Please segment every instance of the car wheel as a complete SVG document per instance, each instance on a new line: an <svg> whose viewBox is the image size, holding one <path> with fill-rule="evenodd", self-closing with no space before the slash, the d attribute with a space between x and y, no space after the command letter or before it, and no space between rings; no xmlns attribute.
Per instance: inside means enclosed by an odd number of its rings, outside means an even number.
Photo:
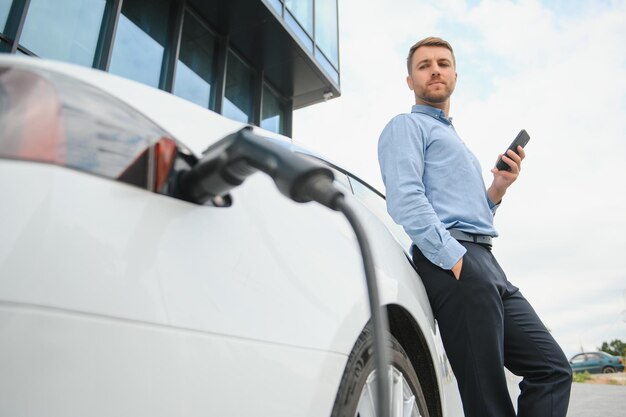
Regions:
<svg viewBox="0 0 626 417"><path fill-rule="evenodd" d="M615 368L610 366L607 366L602 369L602 373L614 373L616 372Z"/></svg>
<svg viewBox="0 0 626 417"><path fill-rule="evenodd" d="M373 340L371 327L367 326L359 337L352 352L349 357L340 385L331 417L375 417L376 413L374 401L376 389L376 375L373 351ZM391 366L390 370L391 400L392 404L391 417L429 417L427 404L415 371L404 350L398 341L388 333Z"/></svg>

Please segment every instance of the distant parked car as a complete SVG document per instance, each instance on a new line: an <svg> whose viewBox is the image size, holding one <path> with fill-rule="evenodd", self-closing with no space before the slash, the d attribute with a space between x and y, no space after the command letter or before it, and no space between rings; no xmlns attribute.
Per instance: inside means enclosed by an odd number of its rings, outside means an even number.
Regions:
<svg viewBox="0 0 626 417"><path fill-rule="evenodd" d="M587 371L590 373L607 373L624 372L624 366L623 359L620 357L611 355L604 352L587 352L575 355L570 360L571 367L574 372L582 372Z"/></svg>

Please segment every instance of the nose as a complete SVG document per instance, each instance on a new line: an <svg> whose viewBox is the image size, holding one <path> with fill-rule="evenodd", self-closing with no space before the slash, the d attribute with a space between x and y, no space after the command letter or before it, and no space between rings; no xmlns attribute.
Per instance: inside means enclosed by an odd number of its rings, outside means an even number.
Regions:
<svg viewBox="0 0 626 417"><path fill-rule="evenodd" d="M437 64L433 64L431 70L431 76L436 76L440 74L440 69L438 65Z"/></svg>

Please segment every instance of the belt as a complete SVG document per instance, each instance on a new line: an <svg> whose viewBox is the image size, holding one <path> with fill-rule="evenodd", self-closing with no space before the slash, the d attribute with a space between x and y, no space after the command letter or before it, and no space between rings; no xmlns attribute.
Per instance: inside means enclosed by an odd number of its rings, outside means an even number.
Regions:
<svg viewBox="0 0 626 417"><path fill-rule="evenodd" d="M457 240L462 241L472 242L484 245L491 247L492 245L492 237L487 235L482 235L472 234L456 229L448 229L450 235Z"/></svg>

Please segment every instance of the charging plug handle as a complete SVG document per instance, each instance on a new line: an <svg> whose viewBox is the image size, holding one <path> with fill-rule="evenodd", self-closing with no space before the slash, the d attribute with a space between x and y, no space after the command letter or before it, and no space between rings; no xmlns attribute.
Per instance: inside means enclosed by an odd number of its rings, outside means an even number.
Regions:
<svg viewBox="0 0 626 417"><path fill-rule="evenodd" d="M335 198L342 193L331 187L334 176L331 170L310 160L295 156L293 152L286 148L254 133L251 127L246 127L222 139L207 149L202 158L192 169L181 175L179 182L180 194L186 200L201 204L216 196L224 196L232 189L242 184L245 179L257 171L263 171L271 177L282 194L297 202L318 201L330 208Z"/></svg>

